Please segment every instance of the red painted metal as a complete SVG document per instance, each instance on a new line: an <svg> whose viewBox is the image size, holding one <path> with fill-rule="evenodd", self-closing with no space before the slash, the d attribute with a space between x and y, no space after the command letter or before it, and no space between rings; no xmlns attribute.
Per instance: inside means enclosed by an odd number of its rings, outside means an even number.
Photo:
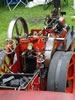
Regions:
<svg viewBox="0 0 75 100"><path fill-rule="evenodd" d="M40 83L40 78L37 74L37 77L36 75L33 81L32 79L32 81L29 85L27 90L41 90Z"/></svg>
<svg viewBox="0 0 75 100"><path fill-rule="evenodd" d="M21 51L25 51L23 50L27 49L28 44L31 43L32 41L33 45L33 47L34 49L36 52L38 47L39 51L39 52L43 52L43 51L45 47L45 43L42 38L44 37L40 36L37 35L37 36L30 37L28 41L28 39L26 40L20 40ZM53 32L53 30L48 29L44 30L38 29L34 29L36 30L32 30L31 31L33 34L34 32L35 31L38 33L40 31L44 32L43 33L44 36L46 32L49 31L51 35ZM63 31L61 34L55 33L55 36L57 37L61 36L59 37L64 38L66 36L67 32L68 31L64 30ZM60 46L61 41L58 41L57 43L56 41L55 48L58 48L59 44ZM33 42L33 41L37 40L37 42L35 42L33 43ZM39 44L40 44L40 45L39 46Z"/></svg>
<svg viewBox="0 0 75 100"><path fill-rule="evenodd" d="M30 39L24 40L20 40L20 45L22 53L24 50L27 50L27 47L29 43L33 43L33 47L36 52L38 47L39 52L43 52L45 47L45 43L43 39L42 40L42 36L34 36L32 37L28 38Z"/></svg>
<svg viewBox="0 0 75 100"><path fill-rule="evenodd" d="M41 29L33 29L32 28L31 33L34 34L34 32L38 33L43 30Z"/></svg>
<svg viewBox="0 0 75 100"><path fill-rule="evenodd" d="M45 43L41 36L39 37L40 36L37 37L38 41L34 43L34 49L36 52L38 47L39 51L39 52L43 52L45 47Z"/></svg>
<svg viewBox="0 0 75 100"><path fill-rule="evenodd" d="M64 38L66 36L67 32L65 29L64 32L59 36L62 38ZM56 43L55 44L55 48L58 48L61 42L62 41L55 41Z"/></svg>
<svg viewBox="0 0 75 100"><path fill-rule="evenodd" d="M16 52L15 52L17 56L17 61L13 64L13 58L14 58L14 55L12 55L10 56L10 55L6 55L5 58L4 57L3 64L0 66L0 70L2 72L2 74L0 74L1 76L3 73L7 73L10 72L10 68L12 72L16 73L21 71L21 61L20 61L20 48L19 45L16 47ZM8 58L7 60L6 58ZM8 60L8 61L7 61ZM12 66L13 65L13 66Z"/></svg>
<svg viewBox="0 0 75 100"><path fill-rule="evenodd" d="M61 24L65 24L65 19L62 17L59 18L59 20L63 23Z"/></svg>
<svg viewBox="0 0 75 100"><path fill-rule="evenodd" d="M29 100L75 100L75 95L73 94L62 93L58 92L60 93L56 92L51 92L45 91L47 92L43 91L16 91L8 90L10 91L6 90L0 90L0 99L3 100L26 100L24 99Z"/></svg>
<svg viewBox="0 0 75 100"><path fill-rule="evenodd" d="M68 86L66 88L66 92L69 93L74 93L75 95L75 53L74 53L71 58L70 61L68 68L67 78L68 82Z"/></svg>
<svg viewBox="0 0 75 100"><path fill-rule="evenodd" d="M9 68L11 65L11 60L8 56L7 54L4 58L2 65L0 67L0 73L1 71L0 76L4 73L8 73L9 72ZM7 62L7 60L8 60L8 61Z"/></svg>
<svg viewBox="0 0 75 100"><path fill-rule="evenodd" d="M12 72L16 73L21 71L21 63L20 52L20 48L19 44L16 48L17 60L16 62L11 69L12 71Z"/></svg>
<svg viewBox="0 0 75 100"><path fill-rule="evenodd" d="M32 29L31 32L33 35L35 31L38 35L41 31L42 32L43 36L46 36L46 32L49 32L51 34L55 32L51 29L43 29L45 30L39 29Z"/></svg>

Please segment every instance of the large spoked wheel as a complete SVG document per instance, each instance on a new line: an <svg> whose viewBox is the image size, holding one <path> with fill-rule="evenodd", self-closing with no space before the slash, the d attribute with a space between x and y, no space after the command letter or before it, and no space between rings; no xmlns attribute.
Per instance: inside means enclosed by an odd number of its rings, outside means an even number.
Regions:
<svg viewBox="0 0 75 100"><path fill-rule="evenodd" d="M22 38L26 36L28 33L28 27L26 21L21 17L19 17L14 19L10 22L8 30L8 39L13 39L18 41Z"/></svg>
<svg viewBox="0 0 75 100"><path fill-rule="evenodd" d="M47 90L50 91L67 92L68 93L75 93L75 60L74 62L75 57L75 53L71 52L67 52L59 51L55 53L52 59L50 64L48 73L47 86Z"/></svg>

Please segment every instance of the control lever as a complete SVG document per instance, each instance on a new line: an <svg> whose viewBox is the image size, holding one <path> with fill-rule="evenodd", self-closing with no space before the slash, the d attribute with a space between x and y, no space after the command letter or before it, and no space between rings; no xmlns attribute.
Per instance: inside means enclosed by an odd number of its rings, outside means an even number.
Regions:
<svg viewBox="0 0 75 100"><path fill-rule="evenodd" d="M74 26L72 26L71 36L73 36L74 32Z"/></svg>

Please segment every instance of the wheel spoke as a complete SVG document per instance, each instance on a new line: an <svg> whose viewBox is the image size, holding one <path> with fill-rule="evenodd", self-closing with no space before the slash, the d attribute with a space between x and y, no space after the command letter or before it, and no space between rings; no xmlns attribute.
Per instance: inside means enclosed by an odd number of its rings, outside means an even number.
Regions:
<svg viewBox="0 0 75 100"><path fill-rule="evenodd" d="M15 42L10 45L12 46L16 44L16 43Z"/></svg>
<svg viewBox="0 0 75 100"><path fill-rule="evenodd" d="M15 24L16 28L17 36L19 34L18 27L17 28L17 23Z"/></svg>
<svg viewBox="0 0 75 100"><path fill-rule="evenodd" d="M74 78L74 76L70 77L67 77L68 80L73 80Z"/></svg>
<svg viewBox="0 0 75 100"><path fill-rule="evenodd" d="M8 45L10 45L10 41L8 40L7 39Z"/></svg>
<svg viewBox="0 0 75 100"><path fill-rule="evenodd" d="M73 92L75 95L75 78L73 81Z"/></svg>
<svg viewBox="0 0 75 100"><path fill-rule="evenodd" d="M7 47L7 45L3 44L4 47Z"/></svg>
<svg viewBox="0 0 75 100"><path fill-rule="evenodd" d="M5 51L6 53L8 51L8 47Z"/></svg>
<svg viewBox="0 0 75 100"><path fill-rule="evenodd" d="M5 64L8 69L9 67L4 59L4 64Z"/></svg>
<svg viewBox="0 0 75 100"><path fill-rule="evenodd" d="M22 31L24 31L23 33L25 33L28 34L28 27L26 21L24 20L24 18L21 17L18 17L12 20L12 21L10 22L9 29L8 29L8 38L17 40L18 43L20 39L19 36L21 36L22 35ZM15 38L16 36L18 36L18 38ZM25 35L23 34L23 35Z"/></svg>
<svg viewBox="0 0 75 100"><path fill-rule="evenodd" d="M9 48L11 51L12 53L13 51L13 50L10 46Z"/></svg>
<svg viewBox="0 0 75 100"><path fill-rule="evenodd" d="M70 89L69 93L74 93L75 95L75 61L74 63L75 58L75 54L73 54L71 58L71 63L69 65L68 71L69 71L68 75L69 77L66 78L70 81L69 87L69 91ZM71 76L69 76L70 74Z"/></svg>
<svg viewBox="0 0 75 100"><path fill-rule="evenodd" d="M21 37L22 31L22 27L23 27L21 23L21 26L19 34Z"/></svg>
<svg viewBox="0 0 75 100"><path fill-rule="evenodd" d="M69 68L72 67L73 63L73 62L69 64Z"/></svg>
<svg viewBox="0 0 75 100"><path fill-rule="evenodd" d="M75 57L72 57L72 62L74 62Z"/></svg>
<svg viewBox="0 0 75 100"><path fill-rule="evenodd" d="M66 91L68 93L70 93L70 88L67 88Z"/></svg>

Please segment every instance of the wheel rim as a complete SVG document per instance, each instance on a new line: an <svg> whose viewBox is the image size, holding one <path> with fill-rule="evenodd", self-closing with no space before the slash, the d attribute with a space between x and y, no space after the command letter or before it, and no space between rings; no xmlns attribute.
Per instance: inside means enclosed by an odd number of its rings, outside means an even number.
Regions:
<svg viewBox="0 0 75 100"><path fill-rule="evenodd" d="M59 51L55 52L55 53L50 63L48 74L47 85L47 90L50 91L55 91L55 79L56 73L57 65L59 61L59 60L61 57L65 52L63 51ZM51 80L51 81L50 82L50 80Z"/></svg>
<svg viewBox="0 0 75 100"><path fill-rule="evenodd" d="M26 36L27 33L28 35L28 27L26 21L25 22L24 18L20 17L13 19L10 23L8 30L8 39L12 39L19 40L21 38Z"/></svg>
<svg viewBox="0 0 75 100"><path fill-rule="evenodd" d="M70 60L69 66L68 67L67 78L66 91L68 93L75 93L75 59L74 61L75 57L75 54L72 54L72 56Z"/></svg>

